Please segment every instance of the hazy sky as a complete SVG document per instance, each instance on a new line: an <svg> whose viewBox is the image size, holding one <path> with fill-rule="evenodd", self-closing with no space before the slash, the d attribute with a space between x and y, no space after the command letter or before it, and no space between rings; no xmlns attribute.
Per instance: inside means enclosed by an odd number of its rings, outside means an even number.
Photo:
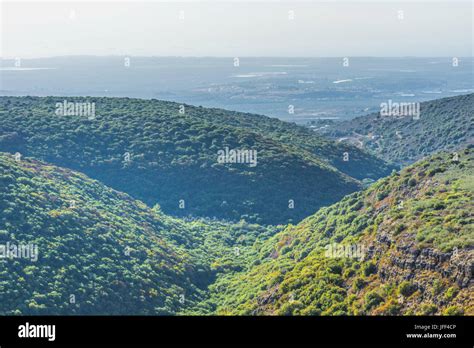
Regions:
<svg viewBox="0 0 474 348"><path fill-rule="evenodd" d="M66 55L193 56L223 56L232 57L255 56L339 56L446 56L451 57L472 56L473 40L473 6L471 1L455 0L414 2L410 1L325 1L302 2L288 1L240 1L142 2L132 1L80 2L74 1L46 2L1 1L1 56L5 58L24 58Z"/></svg>

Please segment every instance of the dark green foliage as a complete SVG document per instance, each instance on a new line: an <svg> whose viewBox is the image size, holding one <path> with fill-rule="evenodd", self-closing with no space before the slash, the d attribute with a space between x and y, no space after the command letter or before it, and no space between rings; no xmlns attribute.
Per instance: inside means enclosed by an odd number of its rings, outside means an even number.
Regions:
<svg viewBox="0 0 474 348"><path fill-rule="evenodd" d="M460 95L421 103L420 110L420 118L417 120L407 116L402 117L382 116L378 113L358 117L348 121L336 122L327 127L327 134L336 139L347 138L364 144L364 148L387 161L399 164L413 163L415 161L439 151L446 150L454 151L468 144L474 143L474 94ZM427 176L432 176L440 170L435 168L427 172Z"/></svg>
<svg viewBox="0 0 474 348"><path fill-rule="evenodd" d="M401 295L405 297L409 297L410 296L415 292L417 288L416 285L408 281L403 281L399 286L398 290Z"/></svg>
<svg viewBox="0 0 474 348"><path fill-rule="evenodd" d="M376 179L390 172L390 168L382 161L354 147L326 140L308 129L267 117L185 105L184 114L180 113L180 105L172 102L123 98L0 97L0 151L14 153L18 152L60 166L80 171L116 189L127 193L151 206L159 203L164 212L179 216L200 216L238 221L242 219L265 224L276 224L286 222L297 222L321 207L335 202L346 194L358 190L362 185L357 179L369 178ZM69 102L96 102L96 118L91 120L84 116L56 116L56 103L62 103L65 98ZM223 148L257 150L257 165L217 163L217 152ZM351 158L347 163L343 161L343 152L348 152ZM288 207L291 199L295 208ZM128 152L130 161L124 159Z"/></svg>
<svg viewBox="0 0 474 348"><path fill-rule="evenodd" d="M22 258L0 259L0 314L134 314L157 315L182 313L190 311L209 313L213 308L198 305L207 295L207 288L222 270L217 265L227 259L226 271L243 269L253 254L248 250L258 239L270 237L276 230L242 222L235 224L199 220L186 222L164 215L157 207L152 210L125 194L113 190L81 174L28 159L17 161L10 155L0 154L0 245L37 244L39 255L37 261ZM234 250L238 246L243 257L235 257Z"/></svg>
<svg viewBox="0 0 474 348"><path fill-rule="evenodd" d="M372 262L367 262L369 263L364 264L363 268L362 268L364 276L366 276L366 277L377 272L377 268L375 264Z"/></svg>
<svg viewBox="0 0 474 348"><path fill-rule="evenodd" d="M368 310L372 309L373 307L377 306L384 301L384 298L379 294L375 291L371 291L366 294L364 300L365 298L365 309Z"/></svg>
<svg viewBox="0 0 474 348"><path fill-rule="evenodd" d="M412 187L416 186L417 182L415 178L411 178L410 180L409 178L408 185Z"/></svg>
<svg viewBox="0 0 474 348"><path fill-rule="evenodd" d="M454 280L453 262L458 262L460 268L474 245L474 206L474 157L472 149L459 150L459 162L453 163L450 159L451 154L442 153L408 167L397 174L378 181L365 190L350 195L330 207L323 208L296 226L290 226L256 247L256 252L262 261L257 264L251 264L248 270L230 275L220 275L212 289L211 299L220 314L345 315L391 315L443 313L447 315L459 313L472 313L472 288L467 277L461 289L454 284L463 280ZM328 246L335 244L340 246L349 245L364 246L364 255L351 254L343 255L328 253ZM425 170L441 169L432 177L420 175ZM418 183L414 186L408 184L415 176ZM385 198L379 200L380 191Z"/></svg>
<svg viewBox="0 0 474 348"><path fill-rule="evenodd" d="M0 260L0 314L178 314L379 315L432 314L459 315L472 313L472 279L467 276L453 278L468 267L457 262L467 260L474 243L474 169L472 148L457 149L459 158L452 160L452 153L439 153L343 198L337 203L321 209L294 226L265 227L248 221L267 223L294 221L358 188L366 167L368 178L376 178L388 169L362 152L350 149L358 169L338 160L342 145L323 140L308 130L265 117L186 106L186 114L179 114L179 104L142 100L97 98L97 120L54 115L54 103L62 98L17 98L1 97L0 102L0 150L23 153L22 161L16 161L11 154L0 154L0 243L35 243L40 253L37 263L26 259ZM258 148L258 167L216 164L216 152L224 146ZM32 156L77 169L145 201L149 206L70 169L59 168L27 157ZM208 215L241 221L233 223L211 219L174 218L164 214L160 208L177 215ZM351 253L361 246L364 255L344 255L329 252L328 247L334 244ZM121 159L125 152L131 153L132 161L128 164ZM186 209L178 209L178 199L185 199ZM295 209L288 209L288 199L295 200Z"/></svg>

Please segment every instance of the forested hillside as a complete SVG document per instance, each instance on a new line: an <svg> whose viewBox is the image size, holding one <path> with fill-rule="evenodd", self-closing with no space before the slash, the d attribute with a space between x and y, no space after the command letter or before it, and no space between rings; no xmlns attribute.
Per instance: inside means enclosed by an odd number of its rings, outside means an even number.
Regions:
<svg viewBox="0 0 474 348"><path fill-rule="evenodd" d="M0 97L0 314L60 314L229 315L474 315L474 152L469 114L473 95L440 100L423 105L418 127L405 120L390 121L366 118L367 140L377 126L388 134L403 123L410 134L402 143L387 142L363 143L373 152L401 164L443 147L452 150L431 155L398 172L375 157L350 146L320 138L313 131L266 117L204 108L159 101L122 98L90 98L97 105L94 117L58 115L55 108L64 98ZM226 149L256 150L255 163L220 163L217 152ZM20 245L35 246L37 254L26 257L5 257L6 248ZM387 175L363 190L361 179L374 179ZM425 139L427 147L421 148L417 136ZM85 101L81 98L67 98L71 101ZM450 141L436 140L433 134Z"/></svg>
<svg viewBox="0 0 474 348"><path fill-rule="evenodd" d="M0 283L0 314L236 314L321 315L360 314L368 315L431 314L473 314L472 282L474 230L474 208L473 149L464 149L455 158L452 153L436 155L379 181L364 191L355 193L309 217L296 226L271 228L243 222L236 224L205 220L184 221L164 215L157 207L151 209L127 195L113 190L82 174L26 158L19 160L9 154L0 154L0 245L36 245L38 250L37 258L0 259L2 279Z"/></svg>
<svg viewBox="0 0 474 348"><path fill-rule="evenodd" d="M231 112L221 109L214 109L192 108L193 116L199 117L208 121L217 120L224 124L234 126L256 132L284 144L291 146L296 146L310 153L325 162L333 166L342 172L354 178L361 180L366 178L375 180L389 174L394 167L389 165L382 160L350 144L332 141L326 137L322 137L305 127L302 127L292 123L285 122L275 118L247 113ZM344 153L348 153L348 160L344 161Z"/></svg>
<svg viewBox="0 0 474 348"><path fill-rule="evenodd" d="M342 122L334 122L323 128L323 133L332 137L336 140L343 139L358 145L385 160L401 165L405 165L439 151L446 150L454 151L465 145L474 143L474 94L463 95L435 100L421 103L420 108L420 114L418 119L406 116L382 116L378 113L366 115ZM322 125L328 121L321 121Z"/></svg>
<svg viewBox="0 0 474 348"><path fill-rule="evenodd" d="M13 252L13 247L34 245L38 253L30 252L27 257L6 257L2 248L0 263L0 314L148 314L159 315L180 313L189 309L210 313L211 307L197 305L207 294L207 287L219 272L240 271L244 266L243 259L235 255L251 255L250 247L260 238L266 239L278 229L240 223L235 225L199 220L187 222L164 215L158 208L151 209L127 195L113 190L82 174L29 159L18 160L8 154L0 154L0 245Z"/></svg>
<svg viewBox="0 0 474 348"><path fill-rule="evenodd" d="M458 151L459 159L451 153L437 154L379 181L364 191L352 194L332 206L324 208L295 226L291 226L257 247L258 259L247 271L223 276L213 286L212 300L219 314L288 315L403 315L407 314L426 315L474 315L473 269L474 265L474 152L471 148Z"/></svg>
<svg viewBox="0 0 474 348"><path fill-rule="evenodd" d="M0 151L23 154L64 167L80 171L116 189L127 193L151 206L159 203L164 212L179 216L193 216L214 217L236 221L243 219L264 224L274 224L298 221L322 207L335 202L347 194L358 190L361 185L358 179L369 178L376 179L389 173L391 169L384 162L353 147L325 140L307 129L266 117L191 106L162 101L121 98L80 98L0 97ZM57 114L56 103L62 103L65 98L69 102L95 102L95 114L93 118L81 116L61 116ZM227 148L256 151L256 163L223 163L218 161L218 152Z"/></svg>

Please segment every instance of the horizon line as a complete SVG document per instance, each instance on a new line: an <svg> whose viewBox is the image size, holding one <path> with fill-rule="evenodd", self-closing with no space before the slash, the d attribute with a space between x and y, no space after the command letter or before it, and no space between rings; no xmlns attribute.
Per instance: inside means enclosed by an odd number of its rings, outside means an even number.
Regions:
<svg viewBox="0 0 474 348"><path fill-rule="evenodd" d="M0 55L0 60L14 60L19 58L27 60L40 59L67 58L78 58L82 57L101 58L182 58L186 59L191 58L210 58L214 59L255 58L275 58L298 59L325 59L358 58L398 58L396 59L405 58L417 59L430 58L469 58L474 59L474 55L468 56L445 55L441 56L435 55L434 56L428 55L424 56L417 55L389 56L355 55L333 56L273 56L275 55L267 56L254 55L235 56L219 55L215 56L211 55L197 55L195 56L191 55L187 56L179 55L138 55L116 54L97 55L93 54L72 54L70 55L37 56L33 57L11 56L4 57Z"/></svg>

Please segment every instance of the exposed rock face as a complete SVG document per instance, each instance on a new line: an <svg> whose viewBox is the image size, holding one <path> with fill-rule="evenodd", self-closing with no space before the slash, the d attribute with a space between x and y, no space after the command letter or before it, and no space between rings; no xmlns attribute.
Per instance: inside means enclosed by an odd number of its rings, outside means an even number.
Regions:
<svg viewBox="0 0 474 348"><path fill-rule="evenodd" d="M474 260L474 249L472 248L459 251L455 249L451 252L444 252L431 248L425 248L421 249L415 246L413 242L404 244L401 237L397 244L388 233L381 233L376 235L376 242L371 245L368 249L367 258L371 259L376 255L382 255L390 253L390 265L380 271L382 277L386 278L390 276L402 275L405 279L410 279L414 277L416 273L422 270L426 270L439 273L442 277L447 278L455 282L459 287L463 288L467 287L473 283Z"/></svg>
<svg viewBox="0 0 474 348"><path fill-rule="evenodd" d="M456 248L450 252L443 252L433 248L421 248L413 242L413 237L405 235L395 236L391 233L386 231L378 231L374 236L367 249L364 259L366 261L374 261L377 266L377 275L382 283L392 283L399 284L405 281L411 282L418 292L418 301L409 302L401 296L398 301L410 307L416 307L425 302L429 302L439 306L446 306L447 302L443 295L443 291L437 294L434 285L435 281L449 283L457 285L460 297L472 298L474 287L473 275L474 271L474 247L460 250Z"/></svg>
<svg viewBox="0 0 474 348"><path fill-rule="evenodd" d="M265 314L292 315L474 315L474 288L473 283L474 249L472 225L474 221L474 192L473 187L474 155L469 148L461 152L458 161L453 161L450 153L433 156L371 185L363 192L349 196L333 206L322 209L296 226L284 231L261 250L271 258L237 280L249 291L256 289L241 308L255 309ZM341 253L327 253L327 246L338 244L334 250L356 246L362 251L362 257ZM236 291L236 298L244 298L245 293Z"/></svg>

